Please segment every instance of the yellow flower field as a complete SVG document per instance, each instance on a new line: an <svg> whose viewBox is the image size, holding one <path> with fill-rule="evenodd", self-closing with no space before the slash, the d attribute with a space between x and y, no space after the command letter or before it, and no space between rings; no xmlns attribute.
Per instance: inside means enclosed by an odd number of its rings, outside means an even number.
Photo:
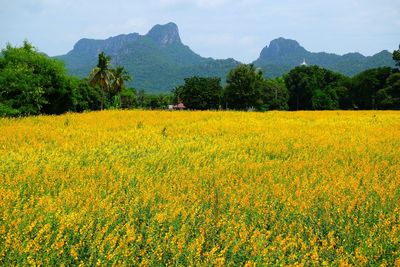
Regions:
<svg viewBox="0 0 400 267"><path fill-rule="evenodd" d="M348 111L316 112L271 112L265 113L229 112L107 111L57 116L42 116L19 119L0 119L0 265L129 265L230 266L311 265L400 266L400 112L352 112Z"/></svg>

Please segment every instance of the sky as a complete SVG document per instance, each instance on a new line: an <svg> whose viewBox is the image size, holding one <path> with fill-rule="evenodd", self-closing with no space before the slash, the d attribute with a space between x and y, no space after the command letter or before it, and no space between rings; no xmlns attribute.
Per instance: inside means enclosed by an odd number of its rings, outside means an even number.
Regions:
<svg viewBox="0 0 400 267"><path fill-rule="evenodd" d="M0 48L4 48L8 42L17 47L26 39L41 51L51 56L66 54L80 38L104 39L111 36L136 32L144 35L156 24L174 22L178 25L182 42L187 45L194 51L204 57L223 58L234 58L245 63L249 63L257 59L262 49L272 40L279 37L294 39L309 51L342 54L353 52L359 52L368 56L384 50L392 51L398 48L400 43L400 0L227 0L148 0L144 1L132 0L80 0L0 0Z"/></svg>

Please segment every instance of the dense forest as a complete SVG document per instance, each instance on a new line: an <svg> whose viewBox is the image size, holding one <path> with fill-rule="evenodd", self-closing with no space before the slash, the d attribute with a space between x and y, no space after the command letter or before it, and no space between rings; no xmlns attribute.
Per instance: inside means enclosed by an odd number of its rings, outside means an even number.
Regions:
<svg viewBox="0 0 400 267"><path fill-rule="evenodd" d="M183 103L190 110L224 109L265 111L270 110L324 110L347 109L400 109L400 48L392 53L398 68L384 67L369 69L351 77L317 66L299 66L280 77L267 80L261 69L251 64L241 64L230 70L226 78L226 84L222 86L220 78L206 77L188 77L181 86L172 89L170 94L148 94L143 90L128 88L125 83L135 78L134 74L129 73L122 67L111 67L111 58L102 52L98 56L97 66L83 79L69 76L64 65L61 61L47 57L26 41L20 48L9 45L2 51L0 58L0 115L13 117L42 114L59 114L67 112L80 112L88 110L123 108L137 108L162 109L171 104Z"/></svg>

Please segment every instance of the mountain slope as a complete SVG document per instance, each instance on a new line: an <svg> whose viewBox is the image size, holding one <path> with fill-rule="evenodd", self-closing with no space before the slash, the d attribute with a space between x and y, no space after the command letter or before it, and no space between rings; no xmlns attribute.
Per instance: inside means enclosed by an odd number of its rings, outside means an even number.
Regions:
<svg viewBox="0 0 400 267"><path fill-rule="evenodd" d="M184 82L184 78L194 76L219 77L224 80L228 71L241 63L233 59L218 60L202 57L194 52L187 46L182 43L177 25L173 23L162 25L155 25L145 36L137 33L123 34L103 40L81 39L75 44L73 49L65 55L55 57L64 61L70 74L82 77L87 77L91 70L96 66L98 54L103 51L112 57L112 65L123 65L134 78L128 85L140 89L161 92L169 91ZM277 38L262 50L258 59L252 63L263 69L266 77L275 77L283 75L306 60L309 65L316 65L339 72L346 75L351 76L370 68L385 66L394 67L395 63L392 59L392 54L387 51L383 51L373 56L366 57L358 53L349 53L342 56L323 52L319 53L309 52L296 41L282 38Z"/></svg>
<svg viewBox="0 0 400 267"><path fill-rule="evenodd" d="M178 27L173 23L169 23L165 25L156 25L145 35L140 35L136 33L125 35L121 35L103 40L82 39L76 43L72 51L65 55L56 57L65 62L67 68L71 74L81 77L86 77L97 62L97 55L102 51L111 56L113 65L123 65L133 77L133 81L129 85L137 88L141 88L152 91L168 91L183 83L184 78L195 75L208 76L216 76L224 79L228 71L240 63L232 59L222 60L216 60L209 58L204 58L195 53L187 46L182 43L179 34Z"/></svg>
<svg viewBox="0 0 400 267"><path fill-rule="evenodd" d="M296 41L282 38L279 38L274 40L262 50L259 57L253 64L264 69L265 75L271 77L280 76L294 67L300 65L305 59L308 65L316 65L339 72L346 75L351 76L370 68L380 67L385 66L394 67L395 63L392 59L392 54L387 51L383 51L373 56L366 57L358 53L349 53L342 56L323 52L317 53L309 52Z"/></svg>

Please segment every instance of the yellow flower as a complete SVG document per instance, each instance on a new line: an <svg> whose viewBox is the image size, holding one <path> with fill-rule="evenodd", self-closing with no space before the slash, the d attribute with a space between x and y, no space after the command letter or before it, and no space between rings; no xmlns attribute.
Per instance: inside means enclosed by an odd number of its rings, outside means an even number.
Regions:
<svg viewBox="0 0 400 267"><path fill-rule="evenodd" d="M80 265L132 265L136 266L181 265L197 266L218 265L302 266L315 265L342 266L375 264L400 267L399 252L389 249L397 246L400 233L398 224L400 176L400 113L396 111L371 111L273 112L259 113L237 112L172 112L131 110L127 111L106 111L0 120L0 262L28 265L68 265L71 257ZM169 130L167 136L161 135L164 128ZM70 123L67 128L64 123L67 117Z"/></svg>

